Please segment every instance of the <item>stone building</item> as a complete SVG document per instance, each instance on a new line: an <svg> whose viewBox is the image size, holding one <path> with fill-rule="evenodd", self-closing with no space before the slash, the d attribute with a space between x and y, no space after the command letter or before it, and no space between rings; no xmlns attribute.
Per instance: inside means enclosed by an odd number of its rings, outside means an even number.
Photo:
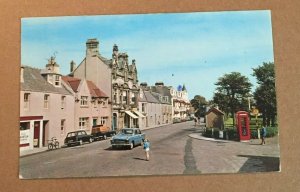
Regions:
<svg viewBox="0 0 300 192"><path fill-rule="evenodd" d="M131 64L129 64L128 57L127 53L119 53L118 46L114 44L113 48L112 61L112 73L111 71L112 80L112 126L115 129L121 129L125 127L139 127L138 122L139 114L134 113L134 111L138 111L138 104L137 99L139 92L136 64L134 59Z"/></svg>
<svg viewBox="0 0 300 192"><path fill-rule="evenodd" d="M59 65L55 62L55 58L51 57L46 67L42 70L25 66L21 67L21 79L20 102L20 151L47 146L47 140L49 140L53 137L56 137L60 143L62 145L68 131L73 131L74 127L74 97L63 84L61 79L61 75L59 71Z"/></svg>

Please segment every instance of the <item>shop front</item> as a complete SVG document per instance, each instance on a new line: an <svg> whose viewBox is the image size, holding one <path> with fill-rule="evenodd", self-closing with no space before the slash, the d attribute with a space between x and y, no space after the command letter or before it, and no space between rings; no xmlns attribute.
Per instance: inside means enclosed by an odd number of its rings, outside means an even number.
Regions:
<svg viewBox="0 0 300 192"><path fill-rule="evenodd" d="M20 117L20 142L19 146L21 151L30 149L43 147L45 143L44 131L45 131L43 127L43 116L23 116L25 117Z"/></svg>

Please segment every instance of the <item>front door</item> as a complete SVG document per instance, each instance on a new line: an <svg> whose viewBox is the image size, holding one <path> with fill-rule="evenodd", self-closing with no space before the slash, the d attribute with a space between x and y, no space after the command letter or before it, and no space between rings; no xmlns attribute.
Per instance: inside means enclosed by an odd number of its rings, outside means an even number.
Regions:
<svg viewBox="0 0 300 192"><path fill-rule="evenodd" d="M34 147L39 147L39 144L40 140L39 142L40 130L40 121L35 121L34 124L34 136L33 141Z"/></svg>

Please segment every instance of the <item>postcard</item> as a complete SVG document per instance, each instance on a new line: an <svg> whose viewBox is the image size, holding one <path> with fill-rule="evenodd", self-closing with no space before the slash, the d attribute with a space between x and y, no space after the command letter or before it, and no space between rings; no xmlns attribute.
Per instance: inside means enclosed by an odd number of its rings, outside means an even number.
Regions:
<svg viewBox="0 0 300 192"><path fill-rule="evenodd" d="M269 172L280 171L280 153L279 149L275 78L271 15L269 9L258 11L238 11L112 15L47 17L21 18L20 108L19 179L133 176L166 175L174 175Z"/></svg>

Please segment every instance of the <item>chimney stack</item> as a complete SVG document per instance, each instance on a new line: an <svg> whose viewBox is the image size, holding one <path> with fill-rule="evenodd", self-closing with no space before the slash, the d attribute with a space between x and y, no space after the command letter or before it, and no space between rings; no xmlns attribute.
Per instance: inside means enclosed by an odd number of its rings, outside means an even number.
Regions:
<svg viewBox="0 0 300 192"><path fill-rule="evenodd" d="M70 64L70 70L71 74L75 69L76 67L76 63L72 60Z"/></svg>
<svg viewBox="0 0 300 192"><path fill-rule="evenodd" d="M86 43L86 56L90 56L94 57L99 55L99 41L95 38L91 39L88 39Z"/></svg>

